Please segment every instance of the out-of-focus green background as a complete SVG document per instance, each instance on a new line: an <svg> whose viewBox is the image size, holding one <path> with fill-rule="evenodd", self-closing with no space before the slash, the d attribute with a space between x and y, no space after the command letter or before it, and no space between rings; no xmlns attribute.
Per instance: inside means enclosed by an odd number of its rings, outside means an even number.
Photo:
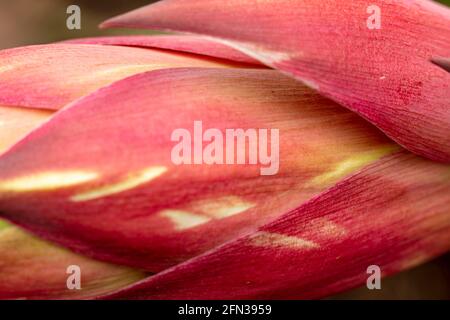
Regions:
<svg viewBox="0 0 450 320"><path fill-rule="evenodd" d="M148 0L0 0L0 49L26 45L60 41L66 39L92 36L130 34L148 34L152 32L138 30L101 30L97 28L98 24L107 19L114 16L156 1ZM422 266L383 280L381 291L370 291L364 287L332 297L332 299L450 299L450 254ZM66 27L66 8L72 4L80 5L82 13L82 29L70 31ZM440 2L450 5L450 0L441 0Z"/></svg>

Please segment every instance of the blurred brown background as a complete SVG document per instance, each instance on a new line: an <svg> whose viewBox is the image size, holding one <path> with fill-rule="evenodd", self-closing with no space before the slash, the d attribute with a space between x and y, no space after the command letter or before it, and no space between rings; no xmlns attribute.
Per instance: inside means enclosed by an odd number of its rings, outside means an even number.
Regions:
<svg viewBox="0 0 450 320"><path fill-rule="evenodd" d="M97 26L103 21L109 18L156 1L148 0L0 0L0 49L26 45L53 42L73 38L104 35L137 34L148 34L152 32L138 30L99 30ZM81 22L82 26L81 30L68 30L66 27L66 20L68 16L65 11L69 5L78 5L81 9Z"/></svg>
<svg viewBox="0 0 450 320"><path fill-rule="evenodd" d="M0 49L25 45L45 43L74 38L93 36L129 34L149 34L152 32L137 30L100 30L96 27L103 21L118 14L131 10L156 1L146 0L22 0L0 0ZM331 299L450 299L450 253L442 257L422 266L383 280L381 290L370 291L365 287L341 294ZM70 4L75 4L81 7L82 30L67 30L66 25L66 9ZM441 0L450 5L450 0Z"/></svg>

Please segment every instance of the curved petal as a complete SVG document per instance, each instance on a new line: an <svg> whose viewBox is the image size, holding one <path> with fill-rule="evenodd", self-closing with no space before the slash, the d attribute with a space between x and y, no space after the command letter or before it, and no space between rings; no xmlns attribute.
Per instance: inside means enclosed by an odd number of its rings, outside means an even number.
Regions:
<svg viewBox="0 0 450 320"><path fill-rule="evenodd" d="M188 55L179 53L140 48L113 46L62 44L51 44L18 48L0 51L0 105L6 105L52 109L58 109L84 95L113 82L141 72L166 68L187 67L213 67L217 68L234 66L237 64L209 60L205 57Z"/></svg>
<svg viewBox="0 0 450 320"><path fill-rule="evenodd" d="M221 0L165 0L107 21L103 27L131 27L161 29L209 35L246 53L270 66L288 73L372 122L393 139L413 152L439 161L450 162L450 74L432 64L429 59L439 56L446 56L450 50L450 9L428 0L379 0L373 4L363 0L320 1L314 0L270 0L266 1L248 0L228 0L226 7Z"/></svg>
<svg viewBox="0 0 450 320"><path fill-rule="evenodd" d="M450 247L450 170L448 166L421 159L405 152L386 157L371 165L300 207L254 233L241 238L214 250L104 298L109 299L266 299L319 298L363 284L373 272L367 272L369 266L379 266L383 275L388 275L419 264L447 251Z"/></svg>
<svg viewBox="0 0 450 320"><path fill-rule="evenodd" d="M397 149L387 138L357 116L274 70L222 69L193 69L160 70L137 75L118 82L78 101L58 113L44 126L35 131L0 158L0 214L44 237L96 258L156 271L169 267L250 231L290 210L350 173ZM176 129L187 131L194 145L200 145L200 156L209 143L197 144L205 136L194 131L195 121L200 121L205 131L212 128L225 135L226 129L265 130L271 145L279 145L279 160L274 147L272 161L260 165L240 164L193 164L175 165L172 155L180 140L171 141ZM237 149L251 156L248 144ZM260 175L270 166L275 175ZM219 147L231 146L224 137ZM272 140L279 129L279 141ZM225 163L225 150L221 159ZM259 148L270 145L262 143Z"/></svg>
<svg viewBox="0 0 450 320"><path fill-rule="evenodd" d="M116 266L96 261L80 256L36 238L15 227L3 224L0 228L0 299L73 299L92 298L121 288L144 278L146 274L124 267ZM67 281L72 284L70 277L73 271L67 269L72 266L79 267L81 289L68 289Z"/></svg>
<svg viewBox="0 0 450 320"><path fill-rule="evenodd" d="M216 58L257 65L262 65L259 61L248 56L233 48L201 37L188 35L181 36L177 35L151 36L141 35L143 36L122 36L100 37L73 39L66 41L63 43L84 44L91 44L114 45L164 49L197 54Z"/></svg>

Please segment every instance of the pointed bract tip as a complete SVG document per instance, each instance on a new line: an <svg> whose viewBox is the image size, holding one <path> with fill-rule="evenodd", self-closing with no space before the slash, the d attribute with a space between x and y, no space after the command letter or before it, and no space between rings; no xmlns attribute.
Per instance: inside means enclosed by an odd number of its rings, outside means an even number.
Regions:
<svg viewBox="0 0 450 320"><path fill-rule="evenodd" d="M432 57L431 62L445 70L450 73L450 58L446 58L436 57L438 58L433 58Z"/></svg>

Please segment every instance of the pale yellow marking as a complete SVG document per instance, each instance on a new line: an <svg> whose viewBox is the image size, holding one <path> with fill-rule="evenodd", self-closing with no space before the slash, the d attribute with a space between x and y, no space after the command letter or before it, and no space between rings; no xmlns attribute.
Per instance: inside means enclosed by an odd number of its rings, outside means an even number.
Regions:
<svg viewBox="0 0 450 320"><path fill-rule="evenodd" d="M0 231L3 231L1 230L6 229L10 227L11 225L7 222L3 220L0 219Z"/></svg>
<svg viewBox="0 0 450 320"><path fill-rule="evenodd" d="M273 50L261 45L256 45L253 43L238 41L231 41L219 38L211 37L206 36L205 38L225 45L231 47L264 64L273 67L276 63L280 64L284 62L293 60L295 58L299 58L304 56L304 52L300 51L296 51L295 54L293 53L278 51ZM300 79L303 83L305 85L311 89L318 91L320 90L319 84L312 80L301 77Z"/></svg>
<svg viewBox="0 0 450 320"><path fill-rule="evenodd" d="M0 191L9 192L21 192L44 191L53 190L77 185L91 181L97 178L98 174L94 172L80 171L51 171L49 172L45 172L23 176L0 182Z"/></svg>
<svg viewBox="0 0 450 320"><path fill-rule="evenodd" d="M272 66L277 63L282 63L286 61L290 61L295 58L299 58L305 55L300 51L296 51L295 54L287 52L275 51L263 46L257 45L250 43L234 41L230 41L221 39L213 38L209 38L215 41L226 45L235 49L253 58L258 61L261 61L264 65ZM312 80L303 77L299 79L305 84L305 85L311 89L318 91L320 90L319 84Z"/></svg>
<svg viewBox="0 0 450 320"><path fill-rule="evenodd" d="M163 64L159 65L157 64L153 65L149 64L143 64L141 65L122 65L111 67L108 66L103 68L97 69L89 76L90 82L98 81L98 79L108 81L112 79L124 77L135 74L145 71L150 71L167 68L169 66ZM66 84L74 85L83 84L87 82L86 76L87 75L83 74L79 76L67 79Z"/></svg>
<svg viewBox="0 0 450 320"><path fill-rule="evenodd" d="M201 215L186 211L178 210L162 210L159 214L163 217L170 219L174 224L176 230L184 230L196 227L203 224L210 222L211 218Z"/></svg>
<svg viewBox="0 0 450 320"><path fill-rule="evenodd" d="M272 50L263 46L248 42L238 41L231 41L219 38L205 36L204 38L206 38L215 42L221 43L225 45L233 48L257 60L261 61L266 64L270 65L274 62L280 63L284 61L289 61L293 58L292 54L285 52ZM303 53L298 51L295 56L299 56L303 55Z"/></svg>
<svg viewBox="0 0 450 320"><path fill-rule="evenodd" d="M151 167L137 173L129 176L124 180L113 184L107 185L77 194L71 197L71 200L75 202L88 201L108 196L126 191L137 187L143 184L155 179L160 176L167 171L167 168L162 166L154 166L156 167Z"/></svg>
<svg viewBox="0 0 450 320"><path fill-rule="evenodd" d="M223 219L242 213L255 206L255 204L245 201L238 197L234 196L226 196L228 197L214 198L206 200L195 201L185 206L185 209L170 209L164 210L159 213L162 217L168 218L174 223L176 230L183 230L196 227L202 224L204 224L216 219Z"/></svg>
<svg viewBox="0 0 450 320"><path fill-rule="evenodd" d="M256 235L252 236L250 243L254 246L271 247L279 248L281 247L285 247L293 249L313 249L321 247L317 243L304 239L292 236L289 236L277 233L263 232L258 232Z"/></svg>
<svg viewBox="0 0 450 320"><path fill-rule="evenodd" d="M6 65L4 66L0 66L0 73L6 72L14 69L16 67L13 65Z"/></svg>
<svg viewBox="0 0 450 320"><path fill-rule="evenodd" d="M375 161L388 154L389 154L398 149L398 147L394 145L391 145L371 151L356 155L344 160L336 165L335 168L318 176L317 176L310 181L310 185L321 185L336 181L347 176L352 173Z"/></svg>
<svg viewBox="0 0 450 320"><path fill-rule="evenodd" d="M228 196L204 201L200 201L193 204L191 206L195 212L199 212L207 216L213 217L219 219L226 218L235 215L239 214L255 206L255 204L245 201L238 197L234 196Z"/></svg>
<svg viewBox="0 0 450 320"><path fill-rule="evenodd" d="M120 65L97 70L95 71L94 75L96 78L100 78L107 77L108 79L112 76L123 76L135 74L144 71L149 71L172 68L177 67L185 67L186 64L197 65L204 67L211 67L216 68L221 66L217 63L210 63L206 61L202 60L192 59L187 60L184 57L179 59L174 60L169 63L158 63L144 64L124 65ZM75 81L86 81L85 76Z"/></svg>
<svg viewBox="0 0 450 320"><path fill-rule="evenodd" d="M347 230L343 227L325 218L318 218L309 222L308 224L312 231L324 236L331 238L338 238L343 236L347 234Z"/></svg>
<svg viewBox="0 0 450 320"><path fill-rule="evenodd" d="M114 67L101 70L96 70L95 72L95 76L104 76L114 74L132 74L145 70L152 70L165 69L170 67L170 65L166 64L160 64L154 63L156 64L127 65L123 65L115 66Z"/></svg>
<svg viewBox="0 0 450 320"><path fill-rule="evenodd" d="M301 78L301 80L305 85L311 89L318 91L320 90L320 88L319 84L318 84L312 80L306 79L305 78Z"/></svg>

